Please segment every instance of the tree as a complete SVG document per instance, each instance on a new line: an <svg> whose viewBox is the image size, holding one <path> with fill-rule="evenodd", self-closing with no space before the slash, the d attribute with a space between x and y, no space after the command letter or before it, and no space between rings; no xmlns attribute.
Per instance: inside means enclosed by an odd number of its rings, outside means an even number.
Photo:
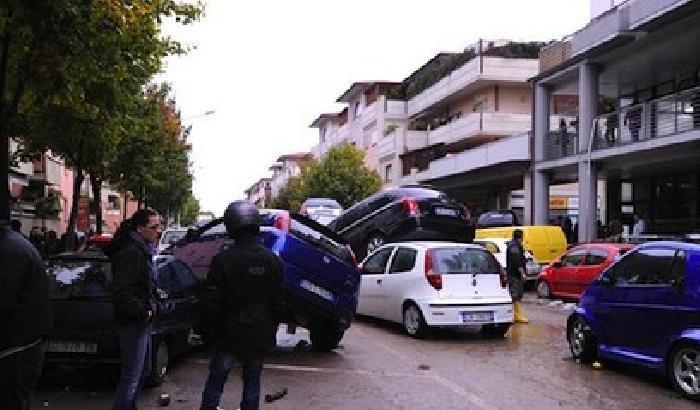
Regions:
<svg viewBox="0 0 700 410"><path fill-rule="evenodd" d="M302 164L300 177L291 178L274 201L273 206L297 211L305 199L311 197L320 197L336 199L344 208L350 207L355 203L378 191L382 186L381 178L376 171L367 169L364 164L364 153L350 144L345 143L329 150L320 162L312 160Z"/></svg>
<svg viewBox="0 0 700 410"><path fill-rule="evenodd" d="M190 194L185 200L180 211L180 225L185 226L194 225L197 221L197 217L200 211L200 205L198 200L194 196Z"/></svg>

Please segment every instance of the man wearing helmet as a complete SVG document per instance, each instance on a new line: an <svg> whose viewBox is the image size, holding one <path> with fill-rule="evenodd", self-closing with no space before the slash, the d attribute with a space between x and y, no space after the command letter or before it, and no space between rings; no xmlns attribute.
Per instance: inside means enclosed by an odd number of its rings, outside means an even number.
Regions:
<svg viewBox="0 0 700 410"><path fill-rule="evenodd" d="M283 300L282 279L282 264L279 258L258 242L260 216L256 207L248 201L235 201L229 205L224 214L224 222L228 234L234 241L234 245L216 255L213 259L207 281L209 293L209 313L213 331L214 351L209 368L209 373L202 396L201 410L217 410L224 386L235 359L242 363L243 390L240 406L241 410L259 409L260 377L263 357L276 345L276 333L282 313Z"/></svg>

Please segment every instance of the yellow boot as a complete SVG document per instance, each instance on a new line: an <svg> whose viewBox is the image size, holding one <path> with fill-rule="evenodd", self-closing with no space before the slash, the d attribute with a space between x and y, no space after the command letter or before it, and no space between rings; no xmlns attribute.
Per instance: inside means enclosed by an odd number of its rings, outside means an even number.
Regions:
<svg viewBox="0 0 700 410"><path fill-rule="evenodd" d="M514 319L515 323L527 323L529 322L528 318L524 316L522 309L521 302L517 301L515 301L513 305L514 309Z"/></svg>

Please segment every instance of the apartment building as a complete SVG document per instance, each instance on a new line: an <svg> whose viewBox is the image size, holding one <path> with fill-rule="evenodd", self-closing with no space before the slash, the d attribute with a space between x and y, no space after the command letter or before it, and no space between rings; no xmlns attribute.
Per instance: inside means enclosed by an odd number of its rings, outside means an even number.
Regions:
<svg viewBox="0 0 700 410"><path fill-rule="evenodd" d="M562 40L542 50L540 73L532 79L534 85L532 207L534 223L546 223L551 216L550 189L554 184L578 182L579 241L595 239L597 219L620 218L629 230L635 212L645 220L647 233L676 233L700 230L700 54L695 52L700 41L700 2L680 0L638 0L607 3L594 0L590 3L595 16L586 26ZM603 196L606 211L602 212L599 202ZM605 12L594 8L607 5Z"/></svg>
<svg viewBox="0 0 700 410"><path fill-rule="evenodd" d="M308 160L312 157L310 153L295 153L293 154L286 154L279 157L276 162L269 169L272 173L269 183L270 189L270 197L273 198L277 196L282 188L284 188L290 178L300 175L303 162Z"/></svg>
<svg viewBox="0 0 700 410"><path fill-rule="evenodd" d="M270 187L271 179L269 178L261 178L248 188L245 192L247 200L253 203L257 206L261 208L265 208L269 204L271 200L271 185Z"/></svg>

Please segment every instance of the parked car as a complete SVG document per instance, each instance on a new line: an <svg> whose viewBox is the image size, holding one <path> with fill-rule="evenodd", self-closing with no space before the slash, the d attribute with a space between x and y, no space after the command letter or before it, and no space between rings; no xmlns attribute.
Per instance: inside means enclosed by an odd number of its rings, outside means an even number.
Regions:
<svg viewBox="0 0 700 410"><path fill-rule="evenodd" d="M643 366L668 377L676 390L686 397L700 401L700 245L696 244L669 241L646 243L631 251L609 267L584 293L578 305L567 321L567 337L573 357L588 363L596 358L615 360Z"/></svg>
<svg viewBox="0 0 700 410"><path fill-rule="evenodd" d="M579 299L585 290L601 273L607 267L635 246L628 244L603 243L590 243L576 246L570 249L545 268L537 279L537 289L539 297L544 298L557 297L571 299Z"/></svg>
<svg viewBox="0 0 700 410"><path fill-rule="evenodd" d="M515 229L519 229L523 231L523 248L532 252L534 258L541 264L549 264L558 256L567 251L567 240L562 229L558 226L537 225L535 226L519 226L476 229L476 238L478 239L499 237L510 240Z"/></svg>
<svg viewBox="0 0 700 410"><path fill-rule="evenodd" d="M442 192L425 186L400 186L402 187L385 189L352 206L328 226L345 238L358 256L363 257L385 243L412 240L442 240L462 242L472 242L473 234L466 216L466 209L459 203Z"/></svg>
<svg viewBox="0 0 700 410"><path fill-rule="evenodd" d="M477 229L482 228L516 226L520 225L517 215L511 210L500 210L496 211L490 211L479 215L477 222Z"/></svg>
<svg viewBox="0 0 700 410"><path fill-rule="evenodd" d="M186 228L178 227L176 228L169 228L162 232L158 242L158 253L162 252L169 247L185 237L187 233L188 229Z"/></svg>
<svg viewBox="0 0 700 410"><path fill-rule="evenodd" d="M113 306L110 299L110 293L113 281L111 264L106 256L100 251L61 253L49 259L47 269L55 323L47 342L46 359L47 363L76 364L119 364L119 344L113 323ZM159 266L157 278L159 311L155 317L152 337L153 355L153 369L147 380L150 385L158 385L163 381L171 358L186 352L201 342L198 332L201 286L187 266L176 260Z"/></svg>
<svg viewBox="0 0 700 410"><path fill-rule="evenodd" d="M329 350L336 347L350 325L355 314L360 280L355 258L344 239L320 224L301 215L278 210L261 210L261 243L282 258L286 309L287 315L283 321L294 326L298 325L309 329L312 343L316 350ZM198 278L204 279L208 273L212 258L220 251L231 245L232 241L228 237L221 218L210 222L188 238L177 244L170 251L174 259L179 260L190 266Z"/></svg>
<svg viewBox="0 0 700 410"><path fill-rule="evenodd" d="M334 199L322 198L309 198L301 205L300 214L304 215L313 220L325 226L342 214L343 210L342 206Z"/></svg>
<svg viewBox="0 0 700 410"><path fill-rule="evenodd" d="M503 337L513 322L512 300L507 288L505 274L492 254L477 245L442 242L404 242L384 245L373 251L361 265L362 279L357 313L403 324L406 333L414 337L423 337L431 327L452 327L479 326L484 336Z"/></svg>
<svg viewBox="0 0 700 410"><path fill-rule="evenodd" d="M502 238L485 238L474 240L474 243L482 246L494 255L497 260L505 270L507 262L506 258L507 254L506 252L509 240ZM525 250L526 266L526 281L536 281L539 275L540 275L541 269L540 265L529 250Z"/></svg>

